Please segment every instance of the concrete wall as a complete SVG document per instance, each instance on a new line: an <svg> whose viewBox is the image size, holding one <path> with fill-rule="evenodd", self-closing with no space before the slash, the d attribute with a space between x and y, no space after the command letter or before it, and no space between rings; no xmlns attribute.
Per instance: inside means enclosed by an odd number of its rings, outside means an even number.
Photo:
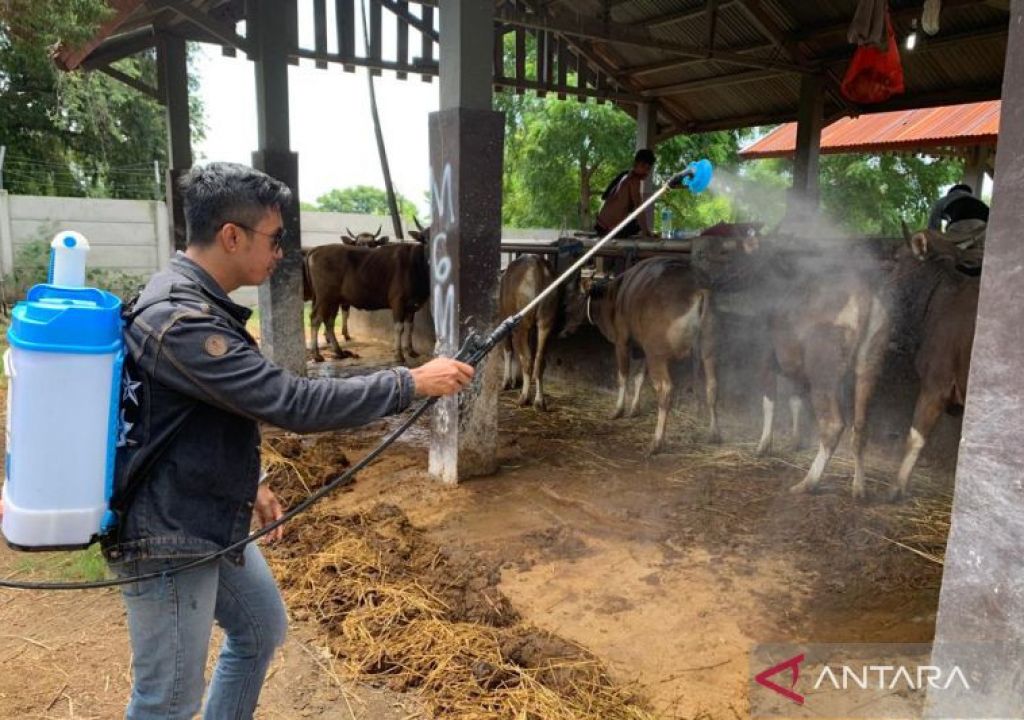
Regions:
<svg viewBox="0 0 1024 720"><path fill-rule="evenodd" d="M20 250L38 240L49 241L58 231L72 229L81 232L90 242L89 267L148 275L165 265L170 253L165 204L161 201L123 200L110 200L12 195L0 190L0 269L5 274L12 272Z"/></svg>

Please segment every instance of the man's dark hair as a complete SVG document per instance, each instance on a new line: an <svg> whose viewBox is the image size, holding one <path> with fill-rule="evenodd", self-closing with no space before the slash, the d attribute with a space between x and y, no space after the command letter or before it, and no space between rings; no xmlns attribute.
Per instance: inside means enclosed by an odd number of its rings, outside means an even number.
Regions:
<svg viewBox="0 0 1024 720"><path fill-rule="evenodd" d="M283 183L258 170L236 163L217 162L202 166L196 166L180 179L179 186L183 197L187 228L187 245L204 247L211 245L218 230L227 222L234 222L251 227L259 223L266 211L275 207L284 210L292 201L292 191Z"/></svg>
<svg viewBox="0 0 1024 720"><path fill-rule="evenodd" d="M956 191L963 191L973 195L973 191L970 185L964 184L956 184L947 191L947 195L952 193Z"/></svg>
<svg viewBox="0 0 1024 720"><path fill-rule="evenodd" d="M645 148L637 151L634 157L634 163L644 163L654 167L656 161L655 153L649 149Z"/></svg>

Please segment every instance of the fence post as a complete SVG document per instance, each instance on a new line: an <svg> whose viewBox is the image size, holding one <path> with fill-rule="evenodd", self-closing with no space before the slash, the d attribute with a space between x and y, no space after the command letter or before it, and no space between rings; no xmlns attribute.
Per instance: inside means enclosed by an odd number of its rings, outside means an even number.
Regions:
<svg viewBox="0 0 1024 720"><path fill-rule="evenodd" d="M158 200L152 202L152 211L156 240L157 270L161 271L167 268L173 251L170 239L169 216L165 202Z"/></svg>
<svg viewBox="0 0 1024 720"><path fill-rule="evenodd" d="M14 269L14 257L13 238L11 225L10 204L8 191L0 189L0 274L11 274Z"/></svg>

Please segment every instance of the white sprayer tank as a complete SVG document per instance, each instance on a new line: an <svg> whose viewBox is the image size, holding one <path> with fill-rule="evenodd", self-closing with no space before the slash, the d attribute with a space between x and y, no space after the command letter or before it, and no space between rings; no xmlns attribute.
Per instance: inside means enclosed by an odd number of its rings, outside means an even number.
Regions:
<svg viewBox="0 0 1024 720"><path fill-rule="evenodd" d="M44 284L32 287L25 300L15 306L8 335L10 349L4 354L4 368L8 378L6 481L4 485L2 532L8 544L17 549L41 550L87 546L99 531L107 508L112 484L123 350L119 297L94 288ZM69 233L61 233L55 241L51 277L65 282L84 281L81 245L65 246L71 252L60 252L55 243ZM63 258L71 258L71 268L62 267Z"/></svg>

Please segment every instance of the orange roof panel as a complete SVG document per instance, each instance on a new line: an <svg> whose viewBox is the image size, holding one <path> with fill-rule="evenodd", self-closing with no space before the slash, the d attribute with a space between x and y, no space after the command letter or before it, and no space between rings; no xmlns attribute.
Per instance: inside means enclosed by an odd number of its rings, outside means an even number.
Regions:
<svg viewBox="0 0 1024 720"><path fill-rule="evenodd" d="M999 132L1000 100L968 104L862 115L855 118L846 117L834 122L822 131L821 154L895 151L920 148L988 144L995 144ZM796 143L796 123L787 123L740 151L740 158L753 159L793 156Z"/></svg>

